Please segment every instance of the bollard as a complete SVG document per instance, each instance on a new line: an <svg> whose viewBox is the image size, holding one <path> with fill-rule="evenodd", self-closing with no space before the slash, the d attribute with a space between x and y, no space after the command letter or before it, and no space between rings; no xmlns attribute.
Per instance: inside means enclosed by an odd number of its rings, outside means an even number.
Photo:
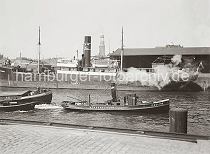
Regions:
<svg viewBox="0 0 210 154"><path fill-rule="evenodd" d="M168 131L175 133L181 133L186 134L187 132L187 115L188 111L184 109L176 108L175 109L171 109L169 112L169 118L170 126L170 130Z"/></svg>
<svg viewBox="0 0 210 154"><path fill-rule="evenodd" d="M111 83L111 88L112 100L113 102L117 102L116 88L116 87L115 83Z"/></svg>

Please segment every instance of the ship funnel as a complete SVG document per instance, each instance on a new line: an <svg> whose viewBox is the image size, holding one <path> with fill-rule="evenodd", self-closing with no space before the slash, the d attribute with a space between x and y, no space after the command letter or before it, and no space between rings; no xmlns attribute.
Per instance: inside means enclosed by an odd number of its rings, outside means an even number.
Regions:
<svg viewBox="0 0 210 154"><path fill-rule="evenodd" d="M84 52L83 50L84 54L85 67L90 67L91 65L90 61L91 59L91 36L85 36L84 45Z"/></svg>
<svg viewBox="0 0 210 154"><path fill-rule="evenodd" d="M111 90L112 100L113 102L117 102L116 88L116 87L115 83L111 83Z"/></svg>

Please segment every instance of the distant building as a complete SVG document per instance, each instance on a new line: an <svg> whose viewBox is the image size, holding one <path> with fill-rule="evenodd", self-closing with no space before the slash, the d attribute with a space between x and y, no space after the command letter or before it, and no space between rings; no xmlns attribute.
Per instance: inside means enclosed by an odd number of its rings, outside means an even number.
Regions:
<svg viewBox="0 0 210 154"><path fill-rule="evenodd" d="M171 58L175 55L182 55L182 59L185 61L190 61L194 60L198 63L202 61L204 68L201 72L209 72L210 74L210 47L183 47L179 45L178 46L174 45L168 45L165 47L145 48L124 48L123 61L123 68L135 67L138 68L152 68L152 66L153 62L157 60L160 57L164 57ZM110 54L111 59L114 59L120 61L121 50L120 48Z"/></svg>
<svg viewBox="0 0 210 154"><path fill-rule="evenodd" d="M57 67L56 65L57 70L67 71L76 70L77 70L78 61L74 59L58 59L57 62Z"/></svg>
<svg viewBox="0 0 210 154"><path fill-rule="evenodd" d="M92 67L95 68L113 68L117 69L118 67L118 65L117 60L112 60L108 57L103 57L105 58L96 58L92 59L91 63L92 61Z"/></svg>
<svg viewBox="0 0 210 154"><path fill-rule="evenodd" d="M38 62L34 60L25 58L16 58L12 63L11 65L14 67L14 71L23 72L32 72L37 73L38 71ZM40 62L40 72L42 73L46 73L47 71L51 71L52 67L51 66L53 65L46 63L48 62Z"/></svg>

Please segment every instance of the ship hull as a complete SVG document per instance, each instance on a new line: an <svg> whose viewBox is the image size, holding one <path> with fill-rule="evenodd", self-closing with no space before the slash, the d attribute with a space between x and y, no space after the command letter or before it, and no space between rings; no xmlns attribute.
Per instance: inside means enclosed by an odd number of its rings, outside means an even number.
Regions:
<svg viewBox="0 0 210 154"><path fill-rule="evenodd" d="M92 90L105 89L109 86L110 82L102 81L101 82L97 81L85 82L66 82L62 81L58 82L56 81L50 82L42 81L32 82L34 81L29 82L16 80L14 81L12 80L0 79L0 89L4 88L5 87L15 88L19 87L22 88L31 87L29 88L34 87L34 88L38 86L47 88L64 89L85 89ZM187 82L172 82L169 84L164 86L161 90L162 91L201 91L205 89L207 90L210 89L209 82L210 84L210 73L201 74L203 73L199 74L198 79L195 81ZM158 91L160 90L156 87L152 86L142 86L140 83L136 82L137 83L122 84L118 84L118 90L137 91Z"/></svg>
<svg viewBox="0 0 210 154"><path fill-rule="evenodd" d="M62 102L62 106L65 110L72 111L81 111L98 112L122 112L139 113L168 113L170 108L169 100L164 100L160 102L160 103L140 105L134 106L99 106L87 106L71 105L67 102Z"/></svg>
<svg viewBox="0 0 210 154"><path fill-rule="evenodd" d="M21 97L23 98L20 99L16 101L20 102L37 102L37 104L50 104L52 100L52 92L50 91L43 93L32 96Z"/></svg>
<svg viewBox="0 0 210 154"><path fill-rule="evenodd" d="M26 103L14 105L10 105L0 106L0 111L8 112L15 111L26 111L33 110L35 106L37 103L38 102L28 102L30 103Z"/></svg>
<svg viewBox="0 0 210 154"><path fill-rule="evenodd" d="M32 102L36 102L38 104L50 104L52 99L52 92L50 91L46 91L48 92L41 92L43 93L33 95L25 96L14 95L10 96L0 96L1 100L0 99L0 103L5 102L9 102L14 101L21 104L26 103ZM27 92L25 93L27 93L31 92L29 91Z"/></svg>
<svg viewBox="0 0 210 154"><path fill-rule="evenodd" d="M203 91L203 88L199 85L196 83L192 81L188 81L190 82L171 82L162 88L161 91L195 91L193 92Z"/></svg>

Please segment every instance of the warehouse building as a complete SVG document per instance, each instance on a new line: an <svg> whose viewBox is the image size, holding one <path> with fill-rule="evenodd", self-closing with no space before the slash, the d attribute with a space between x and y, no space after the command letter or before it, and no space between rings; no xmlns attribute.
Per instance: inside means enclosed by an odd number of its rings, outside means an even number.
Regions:
<svg viewBox="0 0 210 154"><path fill-rule="evenodd" d="M152 68L154 63L157 62L159 63L161 60L166 63L175 55L182 55L182 61L190 63L188 62L198 63L202 62L203 68L202 72L205 73L210 73L210 47L183 47L179 45L166 45L165 47L145 48L124 48L123 53L123 68L135 67L136 68ZM110 54L110 58L113 59L120 61L121 53L122 50L120 48Z"/></svg>

